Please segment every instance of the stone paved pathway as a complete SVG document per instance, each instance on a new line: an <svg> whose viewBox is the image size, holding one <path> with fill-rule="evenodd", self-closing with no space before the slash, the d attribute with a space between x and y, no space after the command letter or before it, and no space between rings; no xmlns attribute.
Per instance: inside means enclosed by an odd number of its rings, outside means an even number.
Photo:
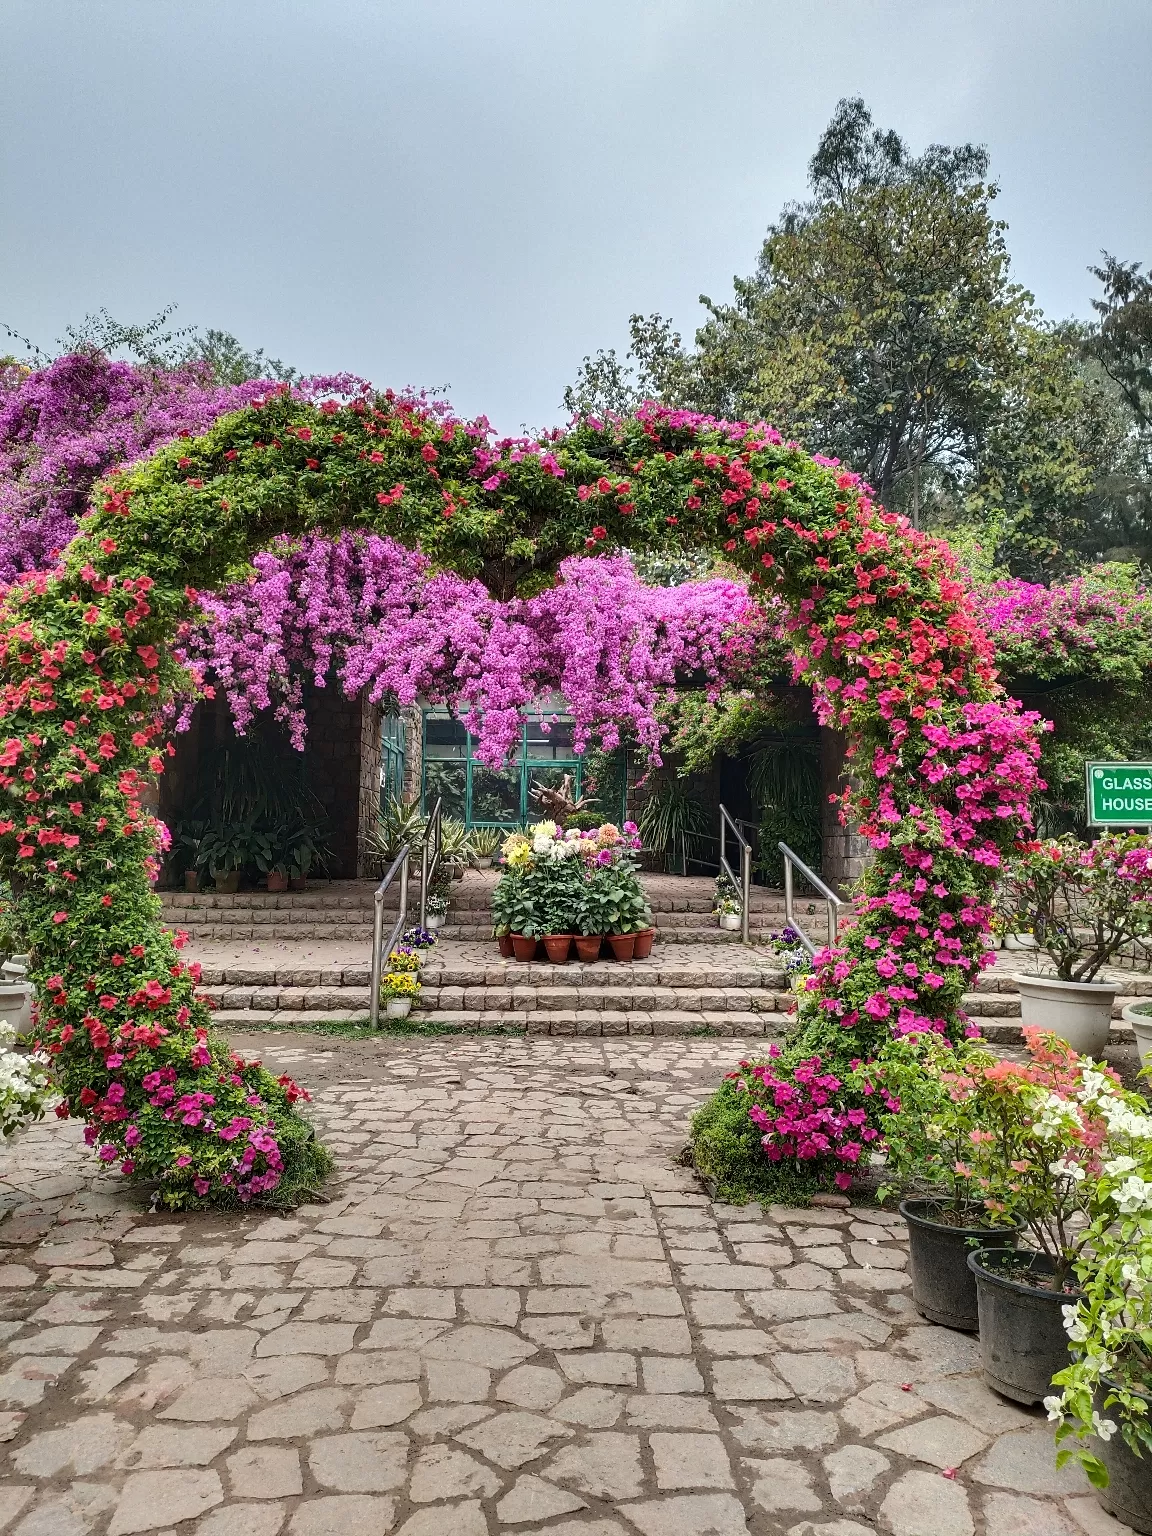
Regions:
<svg viewBox="0 0 1152 1536"><path fill-rule="evenodd" d="M583 1040L319 1041L296 1035L237 1040L315 1088L315 1117L340 1163L326 1203L292 1213L149 1217L86 1159L74 1124L45 1123L0 1152L0 1532L7 1536L127 1536L140 1531L202 1536L539 1536L1117 1536L1126 1529L1101 1513L1077 1469L1056 1470L1045 1417L1003 1403L980 1384L973 1340L923 1323L910 1307L899 1220L877 1210L805 1211L717 1206L676 1161L690 1112L740 1050L721 1040Z"/></svg>

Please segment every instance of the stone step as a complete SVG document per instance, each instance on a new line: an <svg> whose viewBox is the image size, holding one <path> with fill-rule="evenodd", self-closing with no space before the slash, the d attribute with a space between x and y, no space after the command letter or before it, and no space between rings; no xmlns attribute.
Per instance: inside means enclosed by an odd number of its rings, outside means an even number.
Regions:
<svg viewBox="0 0 1152 1536"><path fill-rule="evenodd" d="M414 1024L431 1024L465 1033L478 1030L502 1029L534 1036L669 1036L708 1035L736 1038L781 1039L790 1024L787 1015L772 1013L645 1011L607 1012L592 1010L550 1010L462 1012L419 1010L409 1016ZM256 1025L263 1027L306 1028L323 1023L369 1024L368 1009L299 1010L285 1009L270 1011L230 1008L218 1010L214 1017L218 1026L242 1029Z"/></svg>
<svg viewBox="0 0 1152 1536"><path fill-rule="evenodd" d="M330 941L371 943L372 921L301 922L261 924L226 921L200 922L168 918L167 924L188 934L191 940L199 942L317 942ZM718 930L714 922L685 927L665 928L663 917L657 917L657 940L662 944L741 943L741 933ZM491 942L491 921L480 924L467 924L451 921L441 931L442 938L474 942ZM752 923L749 930L751 941L766 941L780 926ZM409 915L413 926L418 920L418 912Z"/></svg>
<svg viewBox="0 0 1152 1536"><path fill-rule="evenodd" d="M426 1015L504 1012L518 1016L533 1012L656 1013L778 1013L784 1016L794 1000L789 993L750 987L672 987L638 984L594 987L570 986L462 987L423 985L419 1010ZM284 1009L322 1015L334 1009L343 1011L368 1009L371 995L369 986L329 986L299 987L222 984L200 987L199 994L225 1011L246 1010L264 1014Z"/></svg>
<svg viewBox="0 0 1152 1536"><path fill-rule="evenodd" d="M982 1038L991 1044L1006 1046L1023 1046L1022 1027L1018 1018L984 1019L973 1019L980 1031ZM1135 1044L1135 1035L1131 1026L1120 1020L1115 1014L1109 1030L1109 1045Z"/></svg>
<svg viewBox="0 0 1152 1536"><path fill-rule="evenodd" d="M424 969L422 979L426 987L564 987L595 990L629 988L639 985L689 988L734 987L788 992L788 974L754 952L734 953L730 964L695 966L671 956L660 957L656 950L648 961L618 963L608 960L585 964L552 965L546 962L519 963L496 954L480 963L462 958L433 959ZM204 989L228 985L254 987L367 987L371 969L366 957L362 962L330 968L313 964L228 962L221 965L203 964L201 975Z"/></svg>

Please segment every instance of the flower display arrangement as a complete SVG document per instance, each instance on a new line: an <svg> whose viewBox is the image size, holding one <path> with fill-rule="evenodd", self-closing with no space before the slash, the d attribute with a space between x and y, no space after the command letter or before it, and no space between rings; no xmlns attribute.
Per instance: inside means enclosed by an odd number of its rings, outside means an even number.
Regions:
<svg viewBox="0 0 1152 1536"><path fill-rule="evenodd" d="M619 940L613 951L621 955L628 937L651 933L651 913L637 873L634 855L642 847L635 823L625 822L621 830L609 822L595 828L562 827L549 819L508 835L500 849L504 871L493 892L494 936L510 940L515 953L518 938L523 959L538 939L544 941L551 959L566 961L574 938L581 959L596 959L603 938Z"/></svg>
<svg viewBox="0 0 1152 1536"><path fill-rule="evenodd" d="M652 404L618 420L586 420L540 439L494 440L485 423L462 423L427 403L348 385L346 393L272 386L248 405L99 483L59 564L16 581L2 596L4 749L0 752L0 877L13 878L40 999L40 1036L64 1095L63 1111L84 1116L104 1157L158 1179L166 1204L295 1197L314 1187L327 1161L295 1107L299 1091L232 1057L216 1036L149 887L162 832L140 805L146 777L165 766L163 709L191 685L171 645L201 593L243 578L253 556L275 536L378 536L421 548L434 566L482 583L503 603L550 589L560 561L621 546L685 548L716 542L747 575L751 594L786 611L797 676L811 682L820 719L850 736L853 789L843 804L876 850L855 915L835 949L821 952L801 1001L798 1031L774 1069L781 1074L817 1055L834 1076L855 1057L871 1058L892 1032L960 1030L959 1002L984 954L989 891L1005 851L1028 830L1028 798L1037 785L1038 723L1007 700L950 550L877 505L857 475L803 451L764 423L732 423ZM611 604L615 588L593 586L580 604ZM698 1163L708 1164L707 1120L694 1139ZM491 666L501 667L498 626Z"/></svg>

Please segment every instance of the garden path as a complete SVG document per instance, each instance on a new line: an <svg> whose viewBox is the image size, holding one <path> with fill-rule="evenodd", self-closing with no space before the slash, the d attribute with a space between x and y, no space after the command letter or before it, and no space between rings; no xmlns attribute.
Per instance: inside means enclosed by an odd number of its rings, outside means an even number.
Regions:
<svg viewBox="0 0 1152 1536"><path fill-rule="evenodd" d="M980 1384L974 1340L924 1323L911 1308L899 1218L875 1209L738 1209L713 1202L677 1160L692 1109L739 1057L739 1043L709 1038L365 1040L234 1034L236 1046L296 1075L315 1092L314 1117L339 1162L323 1203L288 1214L147 1215L130 1193L94 1168L73 1122L46 1121L0 1153L0 1523L4 1536L376 1536L743 1536L1119 1536L1125 1529L1101 1513L1077 1468L1056 1469L1045 1415L1003 1403Z"/></svg>

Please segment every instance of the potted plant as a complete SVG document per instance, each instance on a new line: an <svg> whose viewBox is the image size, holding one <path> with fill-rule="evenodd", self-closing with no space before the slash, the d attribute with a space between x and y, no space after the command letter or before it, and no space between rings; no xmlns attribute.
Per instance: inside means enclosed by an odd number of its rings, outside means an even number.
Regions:
<svg viewBox="0 0 1152 1536"><path fill-rule="evenodd" d="M189 818L178 823L174 829L173 844L174 851L184 864L184 883L186 891L197 892L200 886L200 846L209 827L208 820L200 818Z"/></svg>
<svg viewBox="0 0 1152 1536"><path fill-rule="evenodd" d="M417 926L404 931L401 936L401 947L421 954L434 947L437 941L436 934L425 928Z"/></svg>
<svg viewBox="0 0 1152 1536"><path fill-rule="evenodd" d="M497 939L501 956L508 959L513 955L512 930L512 919L517 891L521 878L520 872L512 869L505 869L493 889L491 899L491 909L493 937Z"/></svg>
<svg viewBox="0 0 1152 1536"><path fill-rule="evenodd" d="M421 988L418 976L410 971L389 972L382 978L381 994L386 1004L387 1015L392 1018L403 1018L408 1015L414 1003L419 997Z"/></svg>
<svg viewBox="0 0 1152 1536"><path fill-rule="evenodd" d="M428 896L426 907L426 921L428 928L436 934L445 924L449 903L447 895L434 892Z"/></svg>
<svg viewBox="0 0 1152 1536"><path fill-rule="evenodd" d="M1052 1383L1062 1391L1044 1400L1059 1444L1073 1437L1076 1443L1057 1452L1058 1466L1073 1456L1082 1463L1103 1509L1145 1536L1152 1536L1152 1117L1133 1108L1133 1121L1143 1120L1143 1134L1134 1138L1132 1149L1142 1155L1105 1160L1101 1169L1101 1208L1077 1267L1083 1293L1076 1308L1065 1308L1065 1322L1074 1361L1056 1374Z"/></svg>
<svg viewBox="0 0 1152 1536"><path fill-rule="evenodd" d="M1022 1023L1056 1033L1080 1053L1101 1056L1107 1043L1116 986L1096 979L1103 966L1128 944L1152 934L1152 837L1133 834L1107 833L1089 846L1069 837L1027 843L1007 868L997 898L999 920L1007 933L1032 933L1038 950L1054 964L1055 975L1019 974L1012 976L1020 994Z"/></svg>
<svg viewBox="0 0 1152 1536"><path fill-rule="evenodd" d="M1005 1396L1027 1404L1042 1401L1054 1374L1068 1365L1065 1310L1080 1301L1078 1278L1091 1260L1090 1241L1101 1217L1115 1211L1102 1169L1141 1152L1136 1143L1149 1125L1145 1102L1124 1090L1111 1070L1075 1053L1056 1036L1025 1027L1029 1063L1002 1061L982 1073L990 1125L975 1138L967 1159L988 1208L1023 1224L1023 1243L1018 1249L978 1249L967 1261L976 1278L984 1380Z"/></svg>
<svg viewBox="0 0 1152 1536"><path fill-rule="evenodd" d="M252 818L241 821L212 823L201 838L197 856L198 867L209 870L217 892L231 894L238 889L241 873L245 866L253 864L261 857L272 858L272 842L259 833Z"/></svg>
<svg viewBox="0 0 1152 1536"><path fill-rule="evenodd" d="M1142 1067L1145 1071L1152 1070L1152 998L1124 1006L1121 1019L1132 1027L1136 1038L1136 1043Z"/></svg>
<svg viewBox="0 0 1152 1536"><path fill-rule="evenodd" d="M494 857L501 841L499 832L493 828L482 827L473 829L470 835L472 854L472 862L475 868L483 870L491 868Z"/></svg>
<svg viewBox="0 0 1152 1536"><path fill-rule="evenodd" d="M608 931L608 942L617 961L634 960L637 936L649 925L650 913L646 897L635 869L626 863L616 870L612 890L614 913Z"/></svg>
<svg viewBox="0 0 1152 1536"><path fill-rule="evenodd" d="M936 1035L909 1035L889 1041L877 1059L858 1070L854 1080L866 1095L879 1095L887 1112L879 1117L885 1160L884 1181L878 1193L882 1201L896 1190L908 1191L899 1208L907 1223L913 1302L918 1312L933 1323L974 1333L978 1327L976 1280L966 1261L975 1243L987 1248L1015 1245L1021 1222L1009 1222L986 1209L984 1192L970 1158L974 1136L982 1136L993 1123L986 1073L998 1063L993 1054L966 1044L955 1045Z"/></svg>
<svg viewBox="0 0 1152 1536"><path fill-rule="evenodd" d="M719 927L726 931L736 931L741 929L743 908L738 892L727 875L722 872L716 879L713 914L718 917Z"/></svg>
<svg viewBox="0 0 1152 1536"><path fill-rule="evenodd" d="M578 907L584 883L583 869L580 859L572 855L555 853L545 861L539 861L533 873L528 878L537 888L543 931L540 935L551 963L566 963L575 934Z"/></svg>

